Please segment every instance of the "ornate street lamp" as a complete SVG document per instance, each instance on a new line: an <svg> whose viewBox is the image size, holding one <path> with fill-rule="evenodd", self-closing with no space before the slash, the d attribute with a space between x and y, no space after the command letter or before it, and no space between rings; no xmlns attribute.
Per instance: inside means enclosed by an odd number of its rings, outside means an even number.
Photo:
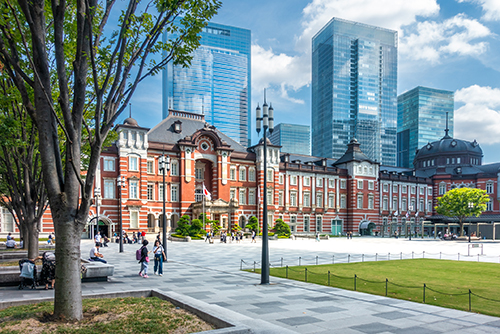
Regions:
<svg viewBox="0 0 500 334"><path fill-rule="evenodd" d="M263 124L263 137L264 151L263 155L264 183L264 189L263 194L264 198L263 205L263 218L262 241L261 278L261 284L269 284L269 257L268 234L267 198L267 129L271 135L274 128L274 120L273 116L274 112L272 105L268 107L266 100L266 93L264 89L264 102L261 113L261 108L257 105L256 112L256 130L259 135Z"/></svg>
<svg viewBox="0 0 500 334"><path fill-rule="evenodd" d="M412 232L412 227L411 218L410 219L410 224L409 239L411 242ZM409 217L411 217L411 211L412 213L413 209L413 205L411 205L409 206L409 210L410 214Z"/></svg>
<svg viewBox="0 0 500 334"><path fill-rule="evenodd" d="M468 239L469 244L471 241L471 221L472 219L471 214L470 213L469 224ZM469 202L468 204L469 212L471 213L472 209L474 208L474 204L473 202ZM463 233L462 234L463 236Z"/></svg>
<svg viewBox="0 0 500 334"><path fill-rule="evenodd" d="M123 251L123 237L122 233L123 229L122 222L122 202L121 204L122 198L122 188L125 187L126 183L125 184L126 181L124 177L120 177L120 175L117 179L117 183L119 190L118 194L119 196L118 207L119 205L119 230L118 234L119 238L119 252L122 253Z"/></svg>
<svg viewBox="0 0 500 334"><path fill-rule="evenodd" d="M163 245L165 249L166 261L167 262L168 262L167 251L167 237L166 214L166 210L165 206L166 200L166 192L165 177L166 173L170 170L170 157L167 155L165 158L164 152L159 158L159 170L162 171L163 177L163 220L162 224L163 228Z"/></svg>

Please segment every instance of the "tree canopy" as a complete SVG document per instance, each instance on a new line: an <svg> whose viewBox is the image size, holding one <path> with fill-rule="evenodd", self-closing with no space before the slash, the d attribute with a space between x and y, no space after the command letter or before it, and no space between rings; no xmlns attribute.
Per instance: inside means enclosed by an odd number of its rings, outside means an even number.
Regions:
<svg viewBox="0 0 500 334"><path fill-rule="evenodd" d="M456 188L447 192L441 197L438 198L438 204L436 208L437 213L450 217L457 218L461 229L461 236L463 236L463 226L467 217L476 216L476 217L480 215L486 210L487 206L486 204L489 200L489 196L487 195L485 190L473 188Z"/></svg>

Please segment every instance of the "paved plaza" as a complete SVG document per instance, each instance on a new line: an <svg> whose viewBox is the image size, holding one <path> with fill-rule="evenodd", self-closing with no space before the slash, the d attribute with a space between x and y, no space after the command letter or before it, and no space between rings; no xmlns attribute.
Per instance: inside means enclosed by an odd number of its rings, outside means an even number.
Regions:
<svg viewBox="0 0 500 334"><path fill-rule="evenodd" d="M176 293L235 312L255 320L254 333L271 333L270 327L301 333L500 333L500 318L459 311L422 304L272 277L270 285L260 286L260 275L240 271L240 265L252 266L254 261L260 261L261 243L252 244L247 239L241 243L221 244L217 239L213 245L199 240L188 243L169 242L167 250L169 262L164 265L164 277L155 276L150 265L150 278L144 279L138 275L140 266L135 259L135 252L139 245L124 245L124 253L118 253L118 244L112 244L107 248L101 248L106 260L115 266L115 275L106 282L83 283L83 294L150 289ZM297 265L300 256L302 264L326 263L334 259L339 262L363 260L374 260L377 253L378 260L416 257L449 258L474 261L500 262L500 242L483 242L483 255L478 257L479 248L474 248L471 256L467 256L468 243L427 239L386 239L366 237L349 239L337 238L316 242L312 240L273 240L269 241L271 265L280 265L283 257L284 264ZM52 296L54 291L36 290L18 290L14 287L0 288L0 297L2 301L37 298ZM82 254L87 255L92 243L85 239L82 243Z"/></svg>

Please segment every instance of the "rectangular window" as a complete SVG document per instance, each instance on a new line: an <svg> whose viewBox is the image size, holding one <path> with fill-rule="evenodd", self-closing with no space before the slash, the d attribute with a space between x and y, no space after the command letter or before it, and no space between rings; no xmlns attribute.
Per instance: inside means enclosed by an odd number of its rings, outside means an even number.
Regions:
<svg viewBox="0 0 500 334"><path fill-rule="evenodd" d="M114 180L104 180L104 198L111 199L115 198L115 184Z"/></svg>
<svg viewBox="0 0 500 334"><path fill-rule="evenodd" d="M236 195L236 193L235 189L231 189L230 192L230 199L235 199L236 197L235 193Z"/></svg>
<svg viewBox="0 0 500 334"><path fill-rule="evenodd" d="M274 171L272 169L268 169L267 174L267 182L274 182L273 178L274 176Z"/></svg>
<svg viewBox="0 0 500 334"><path fill-rule="evenodd" d="M171 173L170 171L171 176L177 176L179 175L178 166L178 162L176 161L172 161L171 164Z"/></svg>
<svg viewBox="0 0 500 334"><path fill-rule="evenodd" d="M331 222L331 234L334 235L341 235L342 231L342 220L338 220L332 219Z"/></svg>
<svg viewBox="0 0 500 334"><path fill-rule="evenodd" d="M305 216L304 219L304 232L309 232L310 228L310 218L309 216Z"/></svg>
<svg viewBox="0 0 500 334"><path fill-rule="evenodd" d="M329 185L330 186L328 187L333 189L335 186L335 179L330 179L328 181Z"/></svg>
<svg viewBox="0 0 500 334"><path fill-rule="evenodd" d="M388 184L386 183L384 184L383 185L383 190L384 192L388 192Z"/></svg>
<svg viewBox="0 0 500 334"><path fill-rule="evenodd" d="M291 178L290 182L292 186L293 185L297 185L297 177L296 175L292 175Z"/></svg>
<svg viewBox="0 0 500 334"><path fill-rule="evenodd" d="M252 205L256 204L255 197L255 192L256 191L253 190L249 191L248 204Z"/></svg>
<svg viewBox="0 0 500 334"><path fill-rule="evenodd" d="M383 199L383 210L386 211L388 210L388 199L389 198L385 197Z"/></svg>
<svg viewBox="0 0 500 334"><path fill-rule="evenodd" d="M446 185L445 183L441 183L439 186L439 195L444 195L446 192Z"/></svg>
<svg viewBox="0 0 500 334"><path fill-rule="evenodd" d="M255 170L256 169L253 168L249 169L249 181L250 181L254 182L255 180Z"/></svg>
<svg viewBox="0 0 500 334"><path fill-rule="evenodd" d="M424 200L422 199L420 199L420 203L418 204L420 204L419 209L419 211L424 212Z"/></svg>
<svg viewBox="0 0 500 334"><path fill-rule="evenodd" d="M303 206L305 207L309 207L310 205L310 194L308 193L304 193L303 202Z"/></svg>
<svg viewBox="0 0 500 334"><path fill-rule="evenodd" d="M340 183L340 188L342 189L346 189L346 180L341 180Z"/></svg>
<svg viewBox="0 0 500 334"><path fill-rule="evenodd" d="M278 203L281 207L283 204L283 193L281 190L279 193L279 203Z"/></svg>
<svg viewBox="0 0 500 334"><path fill-rule="evenodd" d="M346 207L346 197L345 195L341 195L340 202L340 207L341 209L345 209Z"/></svg>
<svg viewBox="0 0 500 334"><path fill-rule="evenodd" d="M103 167L104 171L115 171L115 163L114 159L110 159L106 158L104 160L104 165Z"/></svg>
<svg viewBox="0 0 500 334"><path fill-rule="evenodd" d="M401 205L401 209L402 211L406 211L407 209L407 200L404 198L403 197Z"/></svg>
<svg viewBox="0 0 500 334"><path fill-rule="evenodd" d="M147 199L151 201L154 200L154 195L153 197L154 191L154 185L152 184L148 184L147 187Z"/></svg>
<svg viewBox="0 0 500 334"><path fill-rule="evenodd" d="M402 187L402 193L405 194L407 193L407 187L408 186L404 185Z"/></svg>
<svg viewBox="0 0 500 334"><path fill-rule="evenodd" d="M374 190L374 181L368 181L368 190Z"/></svg>
<svg viewBox="0 0 500 334"><path fill-rule="evenodd" d="M154 166L154 161L152 160L148 160L147 163L147 172L148 174L152 174L154 173L153 164Z"/></svg>
<svg viewBox="0 0 500 334"><path fill-rule="evenodd" d="M245 205L246 203L246 198L245 194L246 196L245 190L241 189L239 189L239 204L241 205Z"/></svg>
<svg viewBox="0 0 500 334"><path fill-rule="evenodd" d="M14 219L11 213L5 208L2 209L0 206L0 212L1 214L3 210L3 226L2 231L5 232L14 232L14 225L15 227Z"/></svg>
<svg viewBox="0 0 500 334"><path fill-rule="evenodd" d="M491 197L487 203L487 207L486 211L493 211L493 200Z"/></svg>
<svg viewBox="0 0 500 334"><path fill-rule="evenodd" d="M323 198L322 193L317 193L316 196L316 206L319 207L323 207Z"/></svg>
<svg viewBox="0 0 500 334"><path fill-rule="evenodd" d="M308 177L304 177L304 186L310 186L310 178Z"/></svg>
<svg viewBox="0 0 500 334"><path fill-rule="evenodd" d="M328 198L328 204L329 208L333 208L334 206L334 195L332 194L330 194Z"/></svg>
<svg viewBox="0 0 500 334"><path fill-rule="evenodd" d="M357 207L358 209L362 209L363 207L363 197L362 195L358 195L357 198Z"/></svg>
<svg viewBox="0 0 500 334"><path fill-rule="evenodd" d="M283 184L284 180L284 175L280 173L279 176L279 184Z"/></svg>
<svg viewBox="0 0 500 334"><path fill-rule="evenodd" d="M244 168L240 168L239 173L239 180L242 181L246 181L246 169Z"/></svg>
<svg viewBox="0 0 500 334"><path fill-rule="evenodd" d="M411 194L415 194L416 190L415 186L411 186Z"/></svg>
<svg viewBox="0 0 500 334"><path fill-rule="evenodd" d="M292 192L291 194L290 192L290 205L293 206L297 206L297 194L296 192Z"/></svg>
<svg viewBox="0 0 500 334"><path fill-rule="evenodd" d="M393 203L392 210L398 210L398 202L397 197L393 197Z"/></svg>
<svg viewBox="0 0 500 334"><path fill-rule="evenodd" d="M429 200L428 202L428 206L427 211L432 212L433 208L432 207L432 200Z"/></svg>
<svg viewBox="0 0 500 334"><path fill-rule="evenodd" d="M364 184L363 180L358 180L357 183L357 189L363 189L363 182Z"/></svg>
<svg viewBox="0 0 500 334"><path fill-rule="evenodd" d="M138 199L138 181L130 181L129 186L129 198L134 199Z"/></svg>
<svg viewBox="0 0 500 334"><path fill-rule="evenodd" d="M171 201L173 202L177 202L179 201L178 192L178 185L172 185L171 188Z"/></svg>
<svg viewBox="0 0 500 334"><path fill-rule="evenodd" d="M432 196L432 187L429 187L428 190L428 195L431 196Z"/></svg>
<svg viewBox="0 0 500 334"><path fill-rule="evenodd" d="M236 180L236 169L235 167L231 167L230 170L230 180Z"/></svg>
<svg viewBox="0 0 500 334"><path fill-rule="evenodd" d="M129 170L132 171L138 171L138 157L132 156L130 156L129 159Z"/></svg>
<svg viewBox="0 0 500 334"><path fill-rule="evenodd" d="M296 216L290 216L290 226L291 232L296 232L296 226L297 220Z"/></svg>
<svg viewBox="0 0 500 334"><path fill-rule="evenodd" d="M419 193L420 195L424 195L425 189L424 187L419 187Z"/></svg>
<svg viewBox="0 0 500 334"><path fill-rule="evenodd" d="M369 196L368 199L368 209L374 209L374 198L373 196Z"/></svg>
<svg viewBox="0 0 500 334"><path fill-rule="evenodd" d="M393 185L393 193L398 193L398 186L397 185Z"/></svg>
<svg viewBox="0 0 500 334"><path fill-rule="evenodd" d="M267 192L267 204L272 205L274 201L273 200L273 189L268 189Z"/></svg>
<svg viewBox="0 0 500 334"><path fill-rule="evenodd" d="M317 232L322 232L323 228L322 230L322 216L316 216L316 228Z"/></svg>
<svg viewBox="0 0 500 334"><path fill-rule="evenodd" d="M164 195L164 193L163 184L158 184L158 199L159 201L163 201Z"/></svg>
<svg viewBox="0 0 500 334"><path fill-rule="evenodd" d="M323 178L318 177L317 179L316 177L316 187L320 188L323 187Z"/></svg>
<svg viewBox="0 0 500 334"><path fill-rule="evenodd" d="M486 193L488 194L492 194L493 192L494 184L490 182L486 183Z"/></svg>
<svg viewBox="0 0 500 334"><path fill-rule="evenodd" d="M198 180L204 180L204 169L200 167L196 168L195 169L195 179Z"/></svg>
<svg viewBox="0 0 500 334"><path fill-rule="evenodd" d="M139 227L139 213L136 211L131 211L130 214L130 228L133 229L138 229Z"/></svg>

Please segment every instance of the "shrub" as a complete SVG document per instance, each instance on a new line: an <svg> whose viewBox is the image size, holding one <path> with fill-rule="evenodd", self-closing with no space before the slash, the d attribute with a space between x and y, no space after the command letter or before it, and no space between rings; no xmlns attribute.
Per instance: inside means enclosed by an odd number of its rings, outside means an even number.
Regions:
<svg viewBox="0 0 500 334"><path fill-rule="evenodd" d="M251 230L258 232L259 230L259 225L258 220L255 216L251 216L248 223L245 227Z"/></svg>
<svg viewBox="0 0 500 334"><path fill-rule="evenodd" d="M277 219L274 228L275 231L278 236L289 237L291 233L290 226L281 219Z"/></svg>

